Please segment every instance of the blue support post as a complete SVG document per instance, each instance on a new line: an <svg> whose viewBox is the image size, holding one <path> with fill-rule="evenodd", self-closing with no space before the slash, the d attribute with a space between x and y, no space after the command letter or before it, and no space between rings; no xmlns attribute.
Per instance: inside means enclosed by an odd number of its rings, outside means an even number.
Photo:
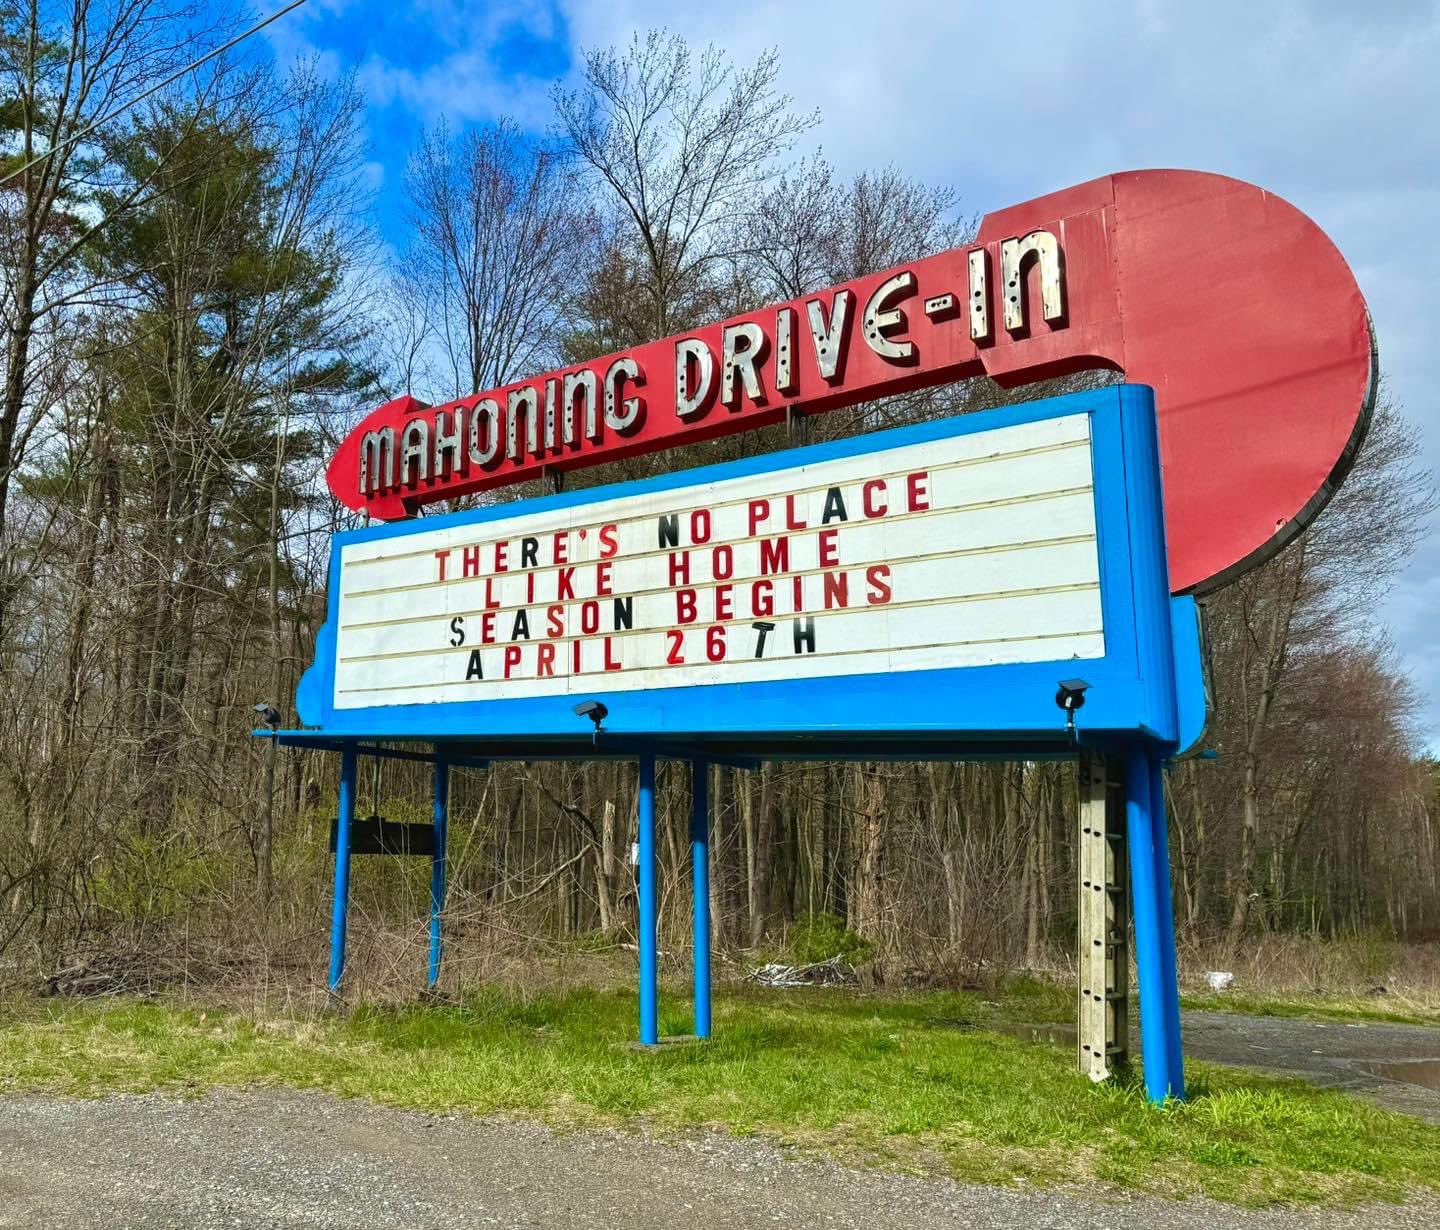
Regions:
<svg viewBox="0 0 1440 1230"><path fill-rule="evenodd" d="M445 904L447 871L449 764L444 750L439 746L435 748L433 802L434 848L432 856L430 934L427 986L432 989L437 985L442 957L442 912Z"/></svg>
<svg viewBox="0 0 1440 1230"><path fill-rule="evenodd" d="M1163 768L1160 760L1156 757L1150 761L1151 781L1151 805L1159 943L1161 955L1167 1041L1168 1082L1172 1096L1184 1098L1185 1094L1172 887L1170 868Z"/></svg>
<svg viewBox="0 0 1440 1230"><path fill-rule="evenodd" d="M639 759L638 838L638 926L640 1037L642 1045L653 1046L658 1044L658 944L655 842L655 756L650 753L642 753Z"/></svg>
<svg viewBox="0 0 1440 1230"><path fill-rule="evenodd" d="M1147 1096L1152 1103L1162 1103L1172 1092L1170 1073L1170 1053L1154 843L1150 757L1142 747L1131 747L1125 753L1125 800L1133 914L1144 1077Z"/></svg>
<svg viewBox="0 0 1440 1230"><path fill-rule="evenodd" d="M691 765L692 793L691 835L693 912L693 969L694 1033L699 1039L712 1036L709 871L709 763L695 759Z"/></svg>
<svg viewBox="0 0 1440 1230"><path fill-rule="evenodd" d="M350 869L350 832L353 815L357 760L357 754L353 744L347 744L342 751L338 801L335 859L335 888L333 905L330 962L328 985L332 994L337 991L344 970Z"/></svg>

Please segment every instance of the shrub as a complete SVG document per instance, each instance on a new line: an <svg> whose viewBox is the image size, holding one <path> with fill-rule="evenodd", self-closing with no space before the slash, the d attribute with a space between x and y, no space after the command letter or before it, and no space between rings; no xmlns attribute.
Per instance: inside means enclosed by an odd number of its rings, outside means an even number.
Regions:
<svg viewBox="0 0 1440 1230"><path fill-rule="evenodd" d="M793 924L789 932L786 956L792 964L803 965L817 963L839 955L852 965L858 965L870 957L873 946L859 935L846 929L844 919L831 913L815 913L802 916Z"/></svg>

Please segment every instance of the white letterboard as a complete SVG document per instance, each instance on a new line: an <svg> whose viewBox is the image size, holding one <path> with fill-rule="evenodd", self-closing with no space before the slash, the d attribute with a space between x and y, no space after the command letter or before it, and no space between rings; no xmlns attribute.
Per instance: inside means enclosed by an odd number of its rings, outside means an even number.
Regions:
<svg viewBox="0 0 1440 1230"><path fill-rule="evenodd" d="M465 524L449 517L436 527L341 546L334 706L339 709L418 703L491 700L1102 657L1104 652L1089 417L1078 414L744 476Z"/></svg>

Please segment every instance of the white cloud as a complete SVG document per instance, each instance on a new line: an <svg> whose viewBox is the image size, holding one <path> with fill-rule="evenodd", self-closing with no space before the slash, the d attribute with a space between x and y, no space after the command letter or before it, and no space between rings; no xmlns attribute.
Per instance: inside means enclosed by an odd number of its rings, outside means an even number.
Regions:
<svg viewBox="0 0 1440 1230"><path fill-rule="evenodd" d="M553 40L558 34L555 11L548 3L505 0L480 5L464 0L411 0L408 27L417 31L416 44L399 43L380 34L394 24L375 21L375 0L323 0L305 6L266 29L265 34L280 65L319 55L321 72L334 76L344 67L358 66L358 78L371 108L403 107L426 127L443 118L458 125L510 116L528 127L543 128L550 122L549 76L502 58L506 40L521 32L540 42ZM441 53L417 64L419 45ZM344 47L330 45L343 32Z"/></svg>
<svg viewBox="0 0 1440 1230"><path fill-rule="evenodd" d="M369 57L360 67L359 82L372 106L404 105L427 127L443 118L455 125L511 117L527 128L544 128L550 120L549 79L502 76L486 49L456 51L439 62L420 69L401 66L381 57Z"/></svg>

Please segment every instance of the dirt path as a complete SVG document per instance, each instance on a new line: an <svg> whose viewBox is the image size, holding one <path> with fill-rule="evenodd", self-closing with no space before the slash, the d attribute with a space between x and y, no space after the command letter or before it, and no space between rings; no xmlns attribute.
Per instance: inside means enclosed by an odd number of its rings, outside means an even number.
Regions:
<svg viewBox="0 0 1440 1230"><path fill-rule="evenodd" d="M1392 1109L1440 1123L1440 1090L1386 1077L1382 1072L1389 1065L1420 1060L1440 1060L1440 1028L1363 1022L1319 1021L1237 1015L1204 1011L1185 1012L1182 1024L1186 1056L1300 1077L1322 1086L1347 1090Z"/></svg>
<svg viewBox="0 0 1440 1230"><path fill-rule="evenodd" d="M864 1172L793 1158L766 1144L701 1133L666 1142L618 1133L587 1131L556 1135L538 1125L394 1111L318 1093L270 1090L221 1093L188 1102L151 1094L90 1101L25 1097L0 1100L0 1227L124 1230L134 1227L348 1230L444 1230L487 1226L656 1230L685 1227L751 1230L771 1226L1003 1230L1357 1230L1428 1228L1440 1223L1440 1201L1367 1210L1249 1212L1198 1200L1179 1204L1144 1198L1098 1202L1077 1192L990 1188Z"/></svg>

